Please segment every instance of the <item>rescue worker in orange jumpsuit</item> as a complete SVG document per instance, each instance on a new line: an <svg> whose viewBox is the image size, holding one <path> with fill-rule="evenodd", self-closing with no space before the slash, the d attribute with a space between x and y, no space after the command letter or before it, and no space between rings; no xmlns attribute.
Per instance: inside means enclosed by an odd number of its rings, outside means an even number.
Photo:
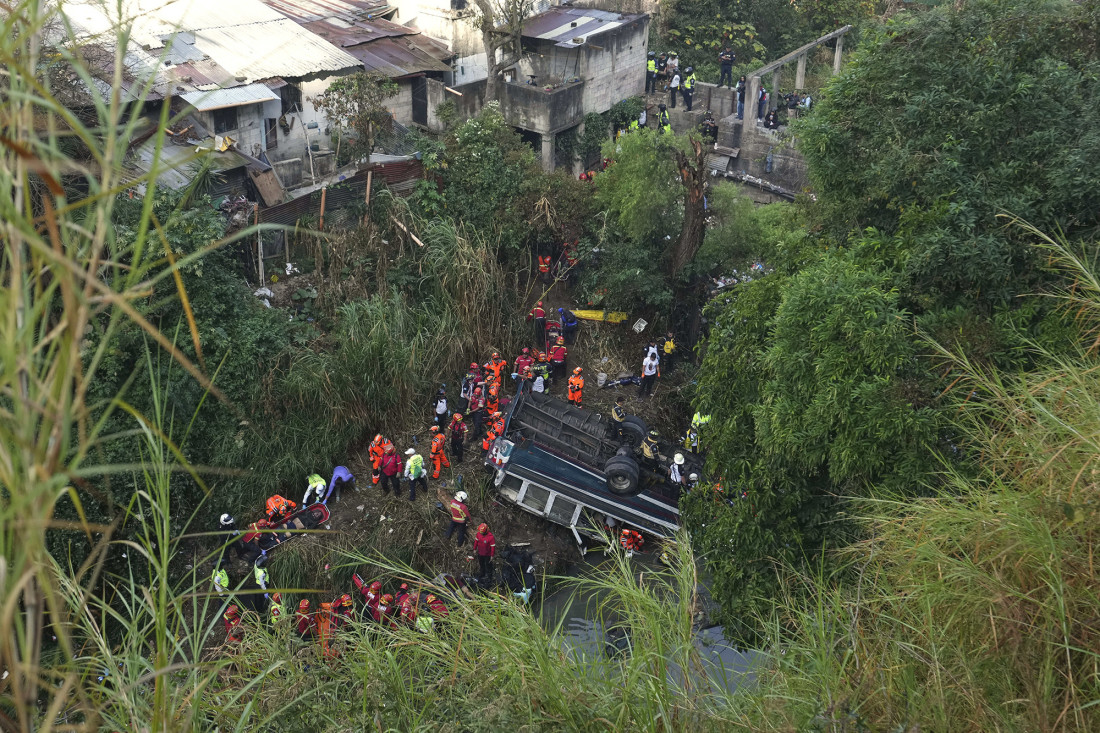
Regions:
<svg viewBox="0 0 1100 733"><path fill-rule="evenodd" d="M550 348L549 355L549 360L551 364L554 379L565 377L567 357L567 351L563 338L559 336L555 345Z"/></svg>
<svg viewBox="0 0 1100 733"><path fill-rule="evenodd" d="M485 407L490 416L494 413L500 410L500 402L499 395L500 387L499 383L495 382L488 386L487 391L486 403Z"/></svg>
<svg viewBox="0 0 1100 733"><path fill-rule="evenodd" d="M463 456L464 442L467 431L467 426L461 413L455 413L449 426L451 441L451 446L452 454L455 455L455 462L459 463L463 462Z"/></svg>
<svg viewBox="0 0 1100 733"><path fill-rule="evenodd" d="M488 451L495 439L503 433L505 425L505 421L500 410L492 412L491 417L493 421L490 425L485 437L482 441L482 447L483 451Z"/></svg>
<svg viewBox="0 0 1100 733"><path fill-rule="evenodd" d="M391 441L385 438L381 434L377 434L369 447L368 452L372 462L372 482L375 486L380 482L381 476L380 468L381 462L387 448L393 445Z"/></svg>
<svg viewBox="0 0 1100 733"><path fill-rule="evenodd" d="M542 301L538 301L536 305L532 308L527 317L528 322L533 320L534 330L534 339L537 345L543 343L545 337L546 315Z"/></svg>
<svg viewBox="0 0 1100 733"><path fill-rule="evenodd" d="M551 278L551 271L552 259L549 254L540 254L538 257L538 269L541 280L545 283L549 283Z"/></svg>
<svg viewBox="0 0 1100 733"><path fill-rule="evenodd" d="M316 620L313 614L310 610L310 601L307 599L302 599L295 614L297 630L298 635L304 640L316 634Z"/></svg>
<svg viewBox="0 0 1100 733"><path fill-rule="evenodd" d="M628 556L632 556L635 551L641 551L645 541L639 532L633 530L624 528L620 534L620 543L623 548L627 550Z"/></svg>
<svg viewBox="0 0 1100 733"><path fill-rule="evenodd" d="M270 522L277 523L291 514L297 507L296 503L279 495L273 495L266 501L266 509L267 517Z"/></svg>
<svg viewBox="0 0 1100 733"><path fill-rule="evenodd" d="M501 382L502 378L502 373L508 363L501 358L497 352L493 352L490 360L483 365L486 371L486 381L489 381L488 373L492 372L492 381Z"/></svg>
<svg viewBox="0 0 1100 733"><path fill-rule="evenodd" d="M239 628L242 618L239 607L235 604L229 606L223 615L223 620L227 634L227 641L240 641L243 637L243 630Z"/></svg>
<svg viewBox="0 0 1100 733"><path fill-rule="evenodd" d="M438 426L433 425L429 430L432 436L430 450L430 455L433 465L433 479L439 479L442 467L450 467L450 462L445 454L444 447L446 439L443 433L439 430Z"/></svg>
<svg viewBox="0 0 1100 733"><path fill-rule="evenodd" d="M581 367L578 367L573 370L573 374L568 381L568 401L573 404L578 408L582 406L582 395L584 384Z"/></svg>
<svg viewBox="0 0 1100 733"><path fill-rule="evenodd" d="M333 636L337 626L337 622L333 610L331 603L324 602L320 604L320 608L316 615L316 623L318 639L321 645L323 655L327 658L332 658L339 656L339 652L334 647L330 646L333 640Z"/></svg>

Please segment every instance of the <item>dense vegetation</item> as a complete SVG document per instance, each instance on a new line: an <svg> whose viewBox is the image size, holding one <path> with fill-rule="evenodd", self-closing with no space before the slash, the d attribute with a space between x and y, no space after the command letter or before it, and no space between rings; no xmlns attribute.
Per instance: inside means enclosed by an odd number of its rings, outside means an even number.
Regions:
<svg viewBox="0 0 1100 733"><path fill-rule="evenodd" d="M406 201L382 191L335 236L300 235L295 243L315 277L307 309L266 309L239 277L224 217L196 192L128 197L120 164L137 120L129 106L97 102L93 123L65 114L39 79L59 60L81 66L63 46L41 54L42 9L31 1L16 7L0 47L10 62L2 108L14 135L0 138L3 256L0 265L0 729L430 729L957 730L1091 730L1100 726L1096 473L1100 279L1095 264L1100 143L1097 3L980 0L867 25L860 48L798 128L818 199L754 209L731 185L709 188L708 232L696 256L676 272L670 268L688 194L678 160L690 143L637 133L603 148L616 162L589 185L538 170L532 153L492 106L424 149L439 186L426 182ZM519 343L533 253L578 238L587 267L576 288L596 303L639 311L663 326L702 301L711 275L735 276L704 310L710 332L686 383L707 424L709 481L681 503L687 526L668 569L645 574L616 554L599 577L571 580L580 595L601 597L599 620L626 633L628 653L576 649L522 608L494 598L463 604L432 634L355 626L334 660L291 642L289 630L252 627L239 648L221 645L220 598L207 593L206 566L185 569L185 548L224 508L235 509L341 455L366 432L400 430L436 386L490 346L508 352ZM699 566L707 568L728 635L759 650L756 686L732 694L704 683L693 630ZM762 4L745 12L774 14L777 51L865 6ZM413 579L415 570L347 547L341 572L366 561Z"/></svg>

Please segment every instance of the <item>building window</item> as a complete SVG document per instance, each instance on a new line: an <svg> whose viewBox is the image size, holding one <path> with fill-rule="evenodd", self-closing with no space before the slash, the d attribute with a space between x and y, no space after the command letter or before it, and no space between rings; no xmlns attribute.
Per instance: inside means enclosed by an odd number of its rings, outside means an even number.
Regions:
<svg viewBox="0 0 1100 733"><path fill-rule="evenodd" d="M300 88L291 84L287 84L279 89L281 101L281 114L284 115L296 111L301 111L302 96Z"/></svg>
<svg viewBox="0 0 1100 733"><path fill-rule="evenodd" d="M215 134L223 134L234 131L238 128L238 121L237 108L233 107L229 107L212 111L213 125Z"/></svg>
<svg viewBox="0 0 1100 733"><path fill-rule="evenodd" d="M266 146L268 150L277 148L278 142L278 118L269 118L265 120L266 136Z"/></svg>

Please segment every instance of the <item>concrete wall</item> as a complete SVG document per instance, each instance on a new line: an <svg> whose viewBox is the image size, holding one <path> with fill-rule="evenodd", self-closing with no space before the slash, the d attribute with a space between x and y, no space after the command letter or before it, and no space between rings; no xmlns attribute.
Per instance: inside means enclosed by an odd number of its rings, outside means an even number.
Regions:
<svg viewBox="0 0 1100 733"><path fill-rule="evenodd" d="M740 155L731 163L734 169L753 176L797 194L809 189L810 184L806 162L797 149L798 139L789 136L786 126L775 131L766 129L748 114L743 122L734 116L723 119L719 122L719 144L730 148L740 148ZM772 157L772 171L766 171L769 152Z"/></svg>
<svg viewBox="0 0 1100 733"><path fill-rule="evenodd" d="M501 97L501 111L505 118L514 126L543 134L556 132L576 125L583 119L584 111L583 102L586 85L581 83L568 84L546 92L542 88L521 83L510 83L505 85Z"/></svg>
<svg viewBox="0 0 1100 733"><path fill-rule="evenodd" d="M600 47L582 46L581 77L585 81L584 112L604 112L621 100L643 93L645 82L649 20L643 17L630 24L592 38L592 44Z"/></svg>
<svg viewBox="0 0 1100 733"><path fill-rule="evenodd" d="M398 8L394 18L395 22L419 29L425 34L444 43L457 57L453 63L454 73L451 86L483 80L487 77L487 62L480 33L473 23L473 3L462 0L397 0L391 4Z"/></svg>

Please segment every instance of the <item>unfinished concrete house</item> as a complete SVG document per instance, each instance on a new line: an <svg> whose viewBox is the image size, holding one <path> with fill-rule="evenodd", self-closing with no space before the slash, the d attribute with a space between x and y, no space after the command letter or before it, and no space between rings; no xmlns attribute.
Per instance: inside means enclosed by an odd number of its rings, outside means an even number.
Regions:
<svg viewBox="0 0 1100 733"><path fill-rule="evenodd" d="M645 14L623 14L593 9L558 6L528 18L523 25L522 40L524 54L522 60L506 72L506 81L500 101L504 116L537 146L545 171L555 168L555 136L580 127L586 114L607 112L615 103L644 92L649 16Z"/></svg>

